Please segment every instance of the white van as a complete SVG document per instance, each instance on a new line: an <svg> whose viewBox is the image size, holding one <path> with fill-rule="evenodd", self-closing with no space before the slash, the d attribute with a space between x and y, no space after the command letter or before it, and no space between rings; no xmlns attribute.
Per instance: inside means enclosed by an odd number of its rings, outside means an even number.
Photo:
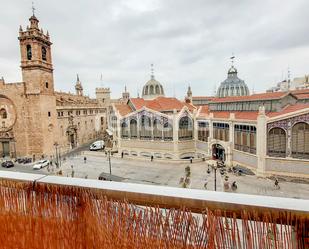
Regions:
<svg viewBox="0 0 309 249"><path fill-rule="evenodd" d="M89 150L90 148L90 152L91 151L101 150L105 148L105 145L103 140L99 140L97 141L96 141L91 144Z"/></svg>

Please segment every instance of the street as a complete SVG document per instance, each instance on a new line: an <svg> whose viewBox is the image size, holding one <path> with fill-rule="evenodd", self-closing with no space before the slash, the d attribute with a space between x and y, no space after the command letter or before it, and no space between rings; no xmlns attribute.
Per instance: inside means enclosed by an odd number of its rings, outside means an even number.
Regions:
<svg viewBox="0 0 309 249"><path fill-rule="evenodd" d="M113 175L123 178L123 182L139 183L144 184L163 185L177 187L182 187L180 183L180 179L185 176L185 167L189 165L191 170L190 181L188 188L199 189L204 189L205 182L208 190L214 190L214 171L207 172L208 167L205 162L198 162L191 164L189 162L179 163L151 161L148 159L140 159L122 158L111 156L111 170ZM31 164L20 165L16 164L14 168L2 168L2 170L6 170L33 173L46 174L55 174L60 171L64 177L76 177L93 179L97 179L101 173L109 174L109 166L108 157L102 152L91 152L78 150L78 152L72 153L65 158L60 168L56 168L55 165L38 170L33 170ZM237 187L237 191L227 190L230 192L276 196L298 198L309 199L309 184L303 183L296 183L284 181L279 182L280 189L274 189L274 180L245 175L237 176L232 173L228 173L230 186L233 181L236 181ZM218 169L217 174L217 191L223 191L223 185L224 179L220 174ZM83 161L86 156L86 162Z"/></svg>

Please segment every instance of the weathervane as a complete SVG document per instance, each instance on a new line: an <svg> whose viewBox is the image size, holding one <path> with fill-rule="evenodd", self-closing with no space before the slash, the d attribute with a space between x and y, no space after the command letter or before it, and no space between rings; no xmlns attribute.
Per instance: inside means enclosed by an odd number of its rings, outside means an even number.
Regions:
<svg viewBox="0 0 309 249"><path fill-rule="evenodd" d="M231 58L230 56L231 61L231 65L234 66L234 61L235 57L233 52Z"/></svg>
<svg viewBox="0 0 309 249"><path fill-rule="evenodd" d="M35 11L34 2L32 2L32 11L34 17L35 15Z"/></svg>

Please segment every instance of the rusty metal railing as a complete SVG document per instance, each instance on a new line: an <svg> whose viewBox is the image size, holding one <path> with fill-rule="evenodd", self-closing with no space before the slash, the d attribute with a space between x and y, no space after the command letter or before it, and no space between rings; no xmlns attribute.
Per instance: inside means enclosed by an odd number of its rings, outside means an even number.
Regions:
<svg viewBox="0 0 309 249"><path fill-rule="evenodd" d="M97 248L105 244L104 248L255 248L299 248L303 249L308 247L309 209L309 200L238 194L200 190L104 181L12 172L0 171L0 222L2 229L0 236L0 244L5 248Z"/></svg>

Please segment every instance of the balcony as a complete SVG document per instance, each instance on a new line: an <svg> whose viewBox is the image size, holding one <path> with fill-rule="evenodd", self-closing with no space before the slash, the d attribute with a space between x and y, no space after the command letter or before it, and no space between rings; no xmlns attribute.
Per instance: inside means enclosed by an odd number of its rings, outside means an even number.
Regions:
<svg viewBox="0 0 309 249"><path fill-rule="evenodd" d="M216 192L199 190L103 181L3 171L0 171L0 219L1 229L0 238L1 248L178 248L263 249L308 248L309 214L309 201L306 200Z"/></svg>

